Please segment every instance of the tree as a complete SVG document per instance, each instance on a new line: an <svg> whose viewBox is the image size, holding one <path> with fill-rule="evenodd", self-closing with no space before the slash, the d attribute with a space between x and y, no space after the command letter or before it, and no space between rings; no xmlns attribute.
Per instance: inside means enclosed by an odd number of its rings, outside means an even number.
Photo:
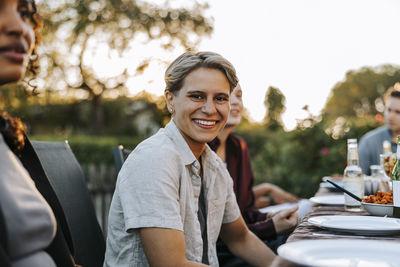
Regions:
<svg viewBox="0 0 400 267"><path fill-rule="evenodd" d="M266 127L271 130L276 131L274 130L282 129L282 124L283 126L281 115L282 117L282 114L285 110L285 97L279 89L274 87L270 86L267 91L264 102L267 112L265 117Z"/></svg>
<svg viewBox="0 0 400 267"><path fill-rule="evenodd" d="M91 100L94 114L94 129L96 133L101 133L103 129L103 112L101 108L102 98L108 95L116 96L126 93L126 82L131 74L126 67L110 66L103 74L99 74L96 59L103 50L110 58L122 60L131 50L132 41L139 40L146 42L158 39L163 49L172 49L177 47L194 48L199 41L201 36L208 35L212 32L212 21L201 15L208 6L195 3L190 8L169 8L166 3L163 7L132 0L63 0L61 1L42 1L40 11L44 19L43 46L39 52L45 56L41 59L43 78L43 87L47 90L69 90L76 95L77 93L87 97ZM143 71L148 65L151 59L146 59L137 66L136 71Z"/></svg>
<svg viewBox="0 0 400 267"><path fill-rule="evenodd" d="M324 118L328 120L334 120L339 117L363 117L374 116L378 113L382 112L384 108L383 95L389 87L400 81L400 68L390 65L385 65L374 68L370 67L364 67L356 71L348 71L343 82L338 82L334 87L322 113Z"/></svg>

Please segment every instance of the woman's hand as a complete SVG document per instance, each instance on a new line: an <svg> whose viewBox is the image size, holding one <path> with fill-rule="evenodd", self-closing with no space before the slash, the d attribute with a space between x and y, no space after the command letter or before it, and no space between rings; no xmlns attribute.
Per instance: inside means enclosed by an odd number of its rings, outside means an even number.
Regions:
<svg viewBox="0 0 400 267"><path fill-rule="evenodd" d="M275 185L268 183L263 183L253 187L253 191L255 196L255 204L256 208L261 208L272 205L285 203L288 202L297 202L299 199L291 193L287 192L279 187Z"/></svg>
<svg viewBox="0 0 400 267"><path fill-rule="evenodd" d="M297 202L298 200L298 198L290 193L277 186L274 185L273 184L270 192L270 196L274 198L275 204L281 204L287 202Z"/></svg>
<svg viewBox="0 0 400 267"><path fill-rule="evenodd" d="M274 224L275 230L277 234L283 234L287 233L292 232L299 223L300 219L300 218L297 212L298 208L298 206L289 209L283 210L282 210L276 213L272 214L272 220Z"/></svg>

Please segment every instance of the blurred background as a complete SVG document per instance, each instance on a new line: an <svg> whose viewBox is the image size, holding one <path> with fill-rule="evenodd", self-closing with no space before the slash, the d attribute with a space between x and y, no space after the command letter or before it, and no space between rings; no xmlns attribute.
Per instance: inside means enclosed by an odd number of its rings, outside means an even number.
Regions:
<svg viewBox="0 0 400 267"><path fill-rule="evenodd" d="M320 1L312 0L294 1L288 0L278 1L204 1L61 0L57 1L39 1L39 9L44 21L41 46L39 50L41 70L37 78L29 81L30 87L17 86L0 88L0 109L6 109L26 122L31 140L61 141L67 140L85 172L89 187L94 194L113 187L116 177L111 149L120 144L130 149L165 125L170 119L162 94L164 89L163 77L165 69L172 60L186 50L211 50L221 53L236 66L244 93L245 117L237 132L249 143L256 183L272 182L301 197L313 196L323 176L342 173L346 163L346 138L360 138L365 132L383 124L384 105L382 96L386 89L400 81L400 60L397 16L400 9L400 1Z"/></svg>

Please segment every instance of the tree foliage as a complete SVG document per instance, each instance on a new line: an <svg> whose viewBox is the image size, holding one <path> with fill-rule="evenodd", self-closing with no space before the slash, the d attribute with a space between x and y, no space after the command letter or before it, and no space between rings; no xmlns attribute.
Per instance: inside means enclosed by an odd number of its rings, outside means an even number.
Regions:
<svg viewBox="0 0 400 267"><path fill-rule="evenodd" d="M267 90L264 102L267 112L266 111L265 121L267 129L272 130L274 131L278 129L282 129L283 125L282 119L282 115L286 108L285 107L285 97L279 89L271 86Z"/></svg>
<svg viewBox="0 0 400 267"><path fill-rule="evenodd" d="M382 112L384 108L383 95L386 90L400 80L400 67L396 67L391 65L384 65L377 67L364 67L356 71L348 71L344 80L336 84L332 90L329 98L324 108L323 113L324 118L328 120L334 120L339 117L361 117L374 116L378 113Z"/></svg>
<svg viewBox="0 0 400 267"><path fill-rule="evenodd" d="M44 81L43 86L48 90L77 89L80 94L89 98L92 102L94 115L95 131L101 133L103 129L103 112L101 108L102 98L106 95L117 96L126 93L126 82L131 74L126 67L116 71L111 65L106 75L99 75L95 63L100 51L107 53L110 58L122 59L132 49L131 44L139 39L143 42L148 42L155 39L159 40L163 49L171 49L175 47L194 48L202 36L212 33L212 21L202 15L207 6L195 3L189 8L171 8L165 4L165 6L154 6L145 2L130 0L62 0L60 1L42 1L40 11L44 19L43 46L40 51L44 56L41 60L42 71ZM136 71L143 71L151 60L148 58L137 64Z"/></svg>
<svg viewBox="0 0 400 267"><path fill-rule="evenodd" d="M155 133L159 128L164 126L169 117L163 97L155 97L145 92L143 92L133 97L127 97L123 96L116 99L106 99L101 103L104 114L104 135L121 136L131 136L143 139ZM21 118L25 122L28 127L29 134L40 135L60 135L65 138L74 135L88 135L92 132L90 127L91 119L91 104L89 100L80 101L62 102L44 105L41 104L43 97L39 96L34 98L35 102L27 105L20 105L11 109L7 109L14 115Z"/></svg>

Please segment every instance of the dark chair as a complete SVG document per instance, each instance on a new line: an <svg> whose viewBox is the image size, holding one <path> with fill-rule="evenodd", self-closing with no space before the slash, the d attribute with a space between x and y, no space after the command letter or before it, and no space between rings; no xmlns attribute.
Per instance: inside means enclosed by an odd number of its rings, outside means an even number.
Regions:
<svg viewBox="0 0 400 267"><path fill-rule="evenodd" d="M114 158L115 166L117 172L118 174L123 164L131 152L131 150L126 149L121 145L117 146L119 147L115 147L112 149Z"/></svg>
<svg viewBox="0 0 400 267"><path fill-rule="evenodd" d="M36 151L46 173L59 199L71 231L72 239L75 250L75 259L77 263L85 267L97 267L103 265L105 250L105 241L101 229L97 220L94 207L87 189L82 170L67 142L48 142L34 141L32 144Z"/></svg>

